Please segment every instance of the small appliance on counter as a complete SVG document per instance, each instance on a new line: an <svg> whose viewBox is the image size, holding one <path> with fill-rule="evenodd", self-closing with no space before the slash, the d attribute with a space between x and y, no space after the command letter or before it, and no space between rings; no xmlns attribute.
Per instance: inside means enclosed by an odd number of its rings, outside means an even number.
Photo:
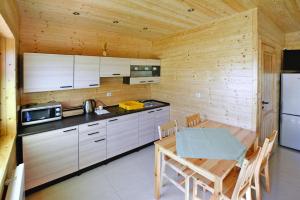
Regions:
<svg viewBox="0 0 300 200"><path fill-rule="evenodd" d="M37 124L53 121L62 119L62 106L60 103L56 102L48 102L50 103L36 104L31 104L25 105L21 107L21 120L22 126Z"/></svg>
<svg viewBox="0 0 300 200"><path fill-rule="evenodd" d="M87 99L89 100L85 100L83 103L83 107L84 113L93 113L95 110L96 105L96 101L93 99Z"/></svg>
<svg viewBox="0 0 300 200"><path fill-rule="evenodd" d="M63 108L63 117L68 117L80 115L84 114L84 111L82 106L77 106L75 107L69 107Z"/></svg>
<svg viewBox="0 0 300 200"><path fill-rule="evenodd" d="M143 103L136 101L125 101L127 102L123 102L119 103L119 107L124 109L127 110L133 110L140 109L144 108L144 103Z"/></svg>

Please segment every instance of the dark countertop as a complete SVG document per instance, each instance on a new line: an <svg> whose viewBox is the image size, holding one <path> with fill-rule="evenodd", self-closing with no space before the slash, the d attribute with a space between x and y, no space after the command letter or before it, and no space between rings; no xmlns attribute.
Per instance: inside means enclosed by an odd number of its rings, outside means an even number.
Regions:
<svg viewBox="0 0 300 200"><path fill-rule="evenodd" d="M75 116L64 118L60 120L35 125L23 126L20 125L18 131L18 136L20 137L28 135L30 135L53 130L65 128L91 122L96 121L107 119L124 115L135 113L162 107L169 106L170 104L165 102L157 101L158 102L162 103L162 105L158 106L149 107L141 109L134 110L130 110L130 111L120 108L118 105L105 107L103 108L110 112L111 113L100 115L95 114L97 113L92 113Z"/></svg>

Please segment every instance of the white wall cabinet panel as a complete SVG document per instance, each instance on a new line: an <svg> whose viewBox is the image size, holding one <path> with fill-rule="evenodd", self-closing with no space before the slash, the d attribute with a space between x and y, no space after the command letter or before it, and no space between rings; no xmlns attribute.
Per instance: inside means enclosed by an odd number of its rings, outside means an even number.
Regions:
<svg viewBox="0 0 300 200"><path fill-rule="evenodd" d="M141 112L139 115L139 144L140 146L151 142L154 141L155 125L155 110L149 110L147 111Z"/></svg>
<svg viewBox="0 0 300 200"><path fill-rule="evenodd" d="M23 88L25 93L34 92L50 91L72 89L73 87L73 72L74 56L70 55L45 54L38 53L24 53L24 60L23 67L24 65L23 74L24 84Z"/></svg>
<svg viewBox="0 0 300 200"><path fill-rule="evenodd" d="M78 126L68 128L31 135L23 137L23 160L25 164L25 186L26 190L34 187L69 174L74 172L78 170Z"/></svg>
<svg viewBox="0 0 300 200"><path fill-rule="evenodd" d="M138 147L138 136L139 132L138 127L139 117L138 119L138 114L129 114L129 115L113 118L108 120L107 123L107 158L109 158L120 154L135 148Z"/></svg>
<svg viewBox="0 0 300 200"><path fill-rule="evenodd" d="M163 124L169 121L170 119L170 108L169 106L167 107L163 107L155 109L155 129L154 140L158 140L159 139L158 126Z"/></svg>
<svg viewBox="0 0 300 200"><path fill-rule="evenodd" d="M100 77L121 77L130 76L130 59L128 58L121 58L105 57L101 57L100 62Z"/></svg>
<svg viewBox="0 0 300 200"><path fill-rule="evenodd" d="M160 60L158 59L131 59L131 65L138 65L153 66L160 66Z"/></svg>
<svg viewBox="0 0 300 200"><path fill-rule="evenodd" d="M133 77L135 78L130 78L129 82L130 81L129 85L130 84L131 85L140 84L144 84L159 83L160 81L160 77Z"/></svg>
<svg viewBox="0 0 300 200"><path fill-rule="evenodd" d="M74 58L74 87L75 89L80 88L88 88L99 87L99 83L100 79L99 80L99 75L100 57L94 56L77 56L77 54Z"/></svg>

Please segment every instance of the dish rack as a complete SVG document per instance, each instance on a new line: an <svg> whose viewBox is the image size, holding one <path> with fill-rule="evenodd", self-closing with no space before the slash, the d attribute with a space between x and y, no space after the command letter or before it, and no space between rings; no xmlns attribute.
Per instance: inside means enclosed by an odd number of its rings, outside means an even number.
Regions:
<svg viewBox="0 0 300 200"><path fill-rule="evenodd" d="M119 107L120 107L126 110L133 110L140 109L144 108L144 103L141 103L137 101L125 101L127 102L123 102L119 103Z"/></svg>

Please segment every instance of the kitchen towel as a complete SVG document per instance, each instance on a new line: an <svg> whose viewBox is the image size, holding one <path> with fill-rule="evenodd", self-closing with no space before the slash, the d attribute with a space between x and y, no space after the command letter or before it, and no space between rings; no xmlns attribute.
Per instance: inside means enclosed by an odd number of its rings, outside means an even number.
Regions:
<svg viewBox="0 0 300 200"><path fill-rule="evenodd" d="M226 129L222 128L182 128L176 135L176 145L177 155L181 157L190 158L214 159L221 160L237 160L241 165L245 157L246 151L246 147Z"/></svg>

